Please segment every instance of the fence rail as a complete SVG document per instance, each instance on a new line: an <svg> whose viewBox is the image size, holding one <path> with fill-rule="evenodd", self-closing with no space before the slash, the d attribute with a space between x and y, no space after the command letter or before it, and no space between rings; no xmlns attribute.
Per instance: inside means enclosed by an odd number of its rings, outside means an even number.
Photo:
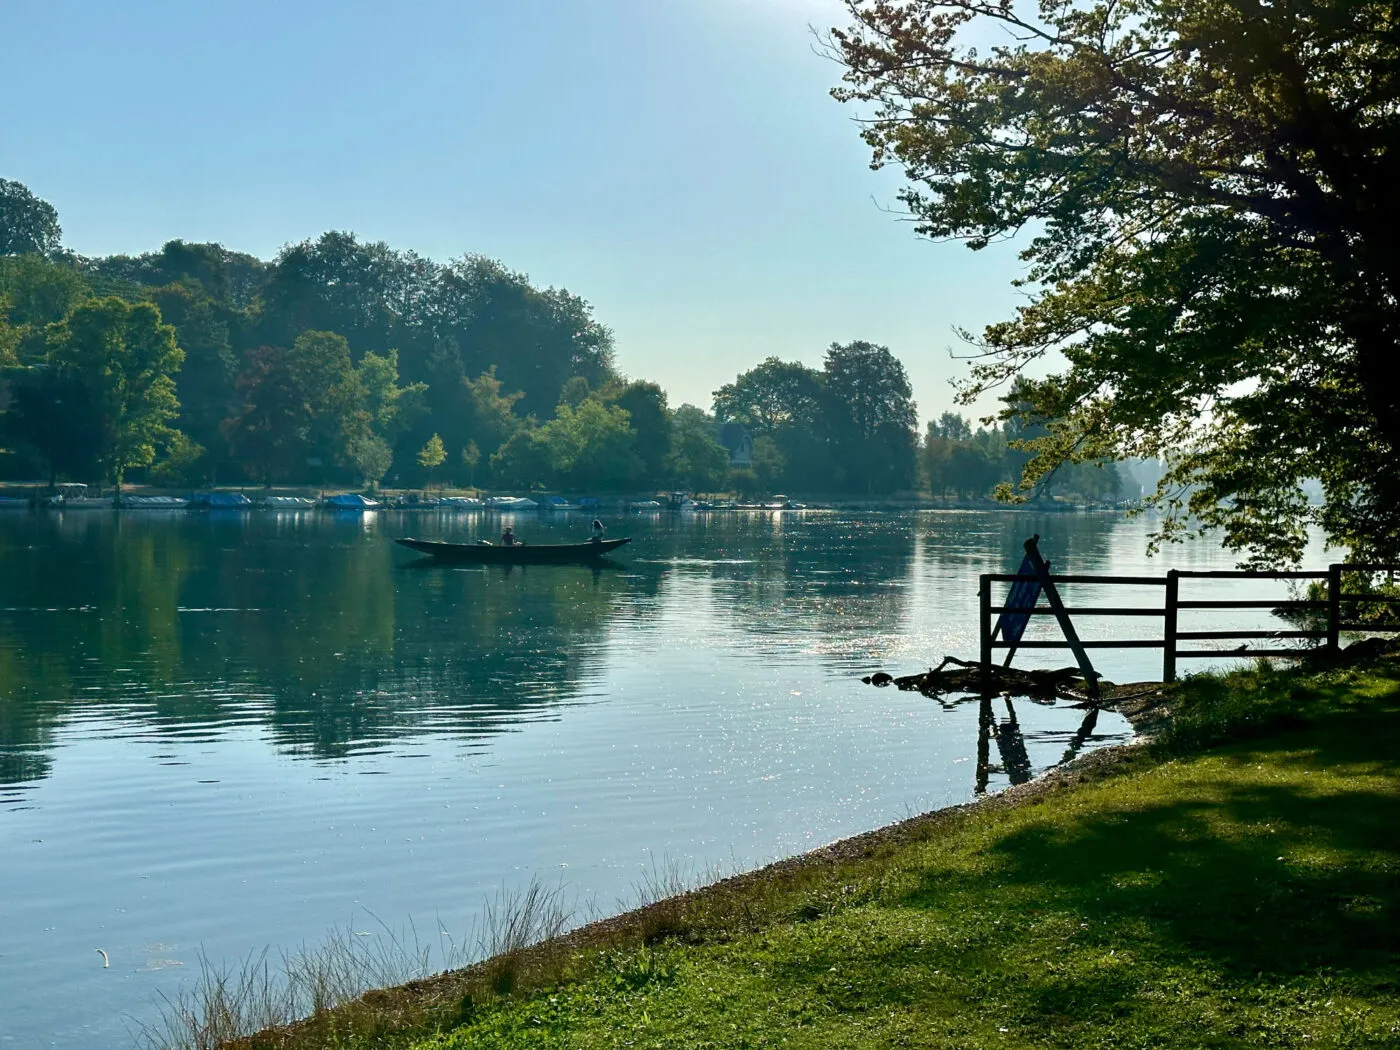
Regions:
<svg viewBox="0 0 1400 1050"><path fill-rule="evenodd" d="M1365 604L1400 607L1400 597L1385 595L1347 595L1341 590L1344 573L1400 574L1400 564L1331 564L1326 571L1169 570L1164 577L1049 574L1045 579L1052 584L1164 587L1164 601L1161 607L1098 605L1069 607L1052 598L1051 606L992 603L991 590L994 584L1039 582L1039 577L1027 574L992 573L980 575L980 643L982 664L989 667L995 650L1044 649L1130 649L1153 648L1163 649L1163 681L1174 681L1179 659L1270 656L1296 656L1307 650L1296 648L1249 648L1249 640L1323 641L1325 648L1337 650L1342 632L1400 633L1400 621L1374 625L1343 614ZM1053 616L1063 613L1073 616L1159 618L1164 622L1162 639L1131 638L1117 639L997 640L998 627L992 616ZM1326 628L1298 629L1181 630L1178 623L1181 610L1239 610L1266 609L1285 611L1326 611ZM1181 580L1326 581L1326 599L1181 599ZM1237 648L1194 649L1180 647L1181 641L1228 641L1245 642Z"/></svg>

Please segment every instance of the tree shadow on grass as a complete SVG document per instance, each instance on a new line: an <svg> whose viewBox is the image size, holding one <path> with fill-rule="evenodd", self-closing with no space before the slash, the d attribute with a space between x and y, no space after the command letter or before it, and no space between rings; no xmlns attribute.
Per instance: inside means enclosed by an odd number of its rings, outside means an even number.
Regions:
<svg viewBox="0 0 1400 1050"><path fill-rule="evenodd" d="M1288 735L1220 753L1227 766L1218 777L1195 779L1138 803L1130 781L1108 789L1124 791L1121 807L1067 812L1051 807L1019 829L998 838L985 850L982 875L987 896L1089 920L1089 934L1110 945L1127 929L1170 957L1208 959L1217 967L1256 974L1286 975L1326 968L1353 970L1394 963L1400 948L1400 797L1393 778L1373 776L1388 764L1377 756L1400 756L1400 718L1352 718L1332 727ZM950 888L946 873L932 875L904 901L911 906L936 907ZM1344 771L1352 780L1316 787L1325 771Z"/></svg>

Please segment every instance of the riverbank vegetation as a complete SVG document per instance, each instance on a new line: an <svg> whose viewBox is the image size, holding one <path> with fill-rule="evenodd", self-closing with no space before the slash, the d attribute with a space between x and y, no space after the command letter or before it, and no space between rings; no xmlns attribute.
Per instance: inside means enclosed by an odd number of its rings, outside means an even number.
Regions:
<svg viewBox="0 0 1400 1050"><path fill-rule="evenodd" d="M350 1006L235 1044L249 1050L337 1046L453 1050L477 1047L1003 1046L1016 1047L1383 1046L1400 1037L1395 975L1400 965L1400 853L1392 832L1400 818L1400 776L1391 758L1400 742L1400 664L1393 652L1366 663L1299 670L1266 667L1189 679L1138 713L1156 734L1148 744L1091 756L1073 769L969 807L930 815L642 909L530 949L516 947L468 970L369 994Z"/></svg>
<svg viewBox="0 0 1400 1050"><path fill-rule="evenodd" d="M921 447L912 392L904 367L890 349L862 341L828 347L820 368L769 359L715 392L713 412L691 405L673 406L657 384L620 375L614 365L613 336L585 300L563 289L541 289L496 261L470 255L442 264L338 231L288 247L270 262L216 245L173 241L146 255L85 258L63 249L56 210L15 181L0 184L0 477L143 482L182 489L215 484L461 485L596 493L677 489L755 496L779 491L864 496L925 491L984 498L1021 468L1007 443L1019 435L1000 426L961 438L932 433ZM1118 497L1117 474L1111 467L1044 485L1042 494L1111 501Z"/></svg>
<svg viewBox="0 0 1400 1050"><path fill-rule="evenodd" d="M1400 206L1395 190L1400 143L1400 46L1393 5L1379 2L1199 3L982 4L959 0L847 0L848 24L827 36L828 54L845 68L836 96L853 106L876 165L897 165L908 179L900 197L921 236L962 239L973 249L1022 234L1025 304L969 341L978 348L965 393L969 401L1019 380L1022 393L1005 414L1047 421L1026 471L1031 483L1066 464L1135 457L1169 461L1157 491L1167 537L1194 527L1218 527L1230 547L1263 560L1300 558L1312 522L1364 562L1400 557L1400 399L1391 366L1400 334L1400 273L1393 242ZM1300 491L1305 479L1319 478L1326 498L1313 506Z"/></svg>

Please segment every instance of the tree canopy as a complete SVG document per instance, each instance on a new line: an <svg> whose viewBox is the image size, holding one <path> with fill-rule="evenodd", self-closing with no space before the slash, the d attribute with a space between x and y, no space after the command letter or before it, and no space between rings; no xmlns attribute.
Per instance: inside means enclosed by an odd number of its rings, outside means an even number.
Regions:
<svg viewBox="0 0 1400 1050"><path fill-rule="evenodd" d="M847 0L853 24L832 32L829 45L846 70L837 97L859 105L876 164L898 164L909 178L901 197L924 236L963 238L974 248L1021 233L1029 299L1014 315L986 330L964 397L970 401L1032 368L1022 400L1006 409L1047 424L1032 440L1026 480L1033 483L1060 464L1117 456L1164 457L1170 466L1156 497L1169 512L1162 534L1178 535L1188 519L1223 528L1226 544L1255 556L1299 557L1306 523L1315 519L1356 557L1400 556L1400 387L1391 378L1400 332L1400 262L1393 235L1400 222L1400 39L1392 3L1373 0L1104 0L1080 4L1002 0ZM1327 498L1322 509L1308 507L1300 482L1319 476Z"/></svg>
<svg viewBox="0 0 1400 1050"><path fill-rule="evenodd" d="M57 212L51 204L37 197L19 182L0 178L0 256L31 254L50 256L58 252L61 245L61 230Z"/></svg>

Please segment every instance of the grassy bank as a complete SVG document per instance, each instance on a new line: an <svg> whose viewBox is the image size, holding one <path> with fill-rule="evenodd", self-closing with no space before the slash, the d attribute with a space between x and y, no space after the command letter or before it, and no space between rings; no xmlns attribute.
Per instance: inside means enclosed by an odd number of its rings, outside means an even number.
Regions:
<svg viewBox="0 0 1400 1050"><path fill-rule="evenodd" d="M1400 663L1381 661L1313 674L1263 670L1189 681L1171 695L1154 744L1092 758L1075 772L983 804L925 818L635 913L534 950L512 952L466 972L380 994L291 1032L269 1033L243 1044L250 1047L412 1047L418 1050L519 1047L1115 1047L1400 1046Z"/></svg>

